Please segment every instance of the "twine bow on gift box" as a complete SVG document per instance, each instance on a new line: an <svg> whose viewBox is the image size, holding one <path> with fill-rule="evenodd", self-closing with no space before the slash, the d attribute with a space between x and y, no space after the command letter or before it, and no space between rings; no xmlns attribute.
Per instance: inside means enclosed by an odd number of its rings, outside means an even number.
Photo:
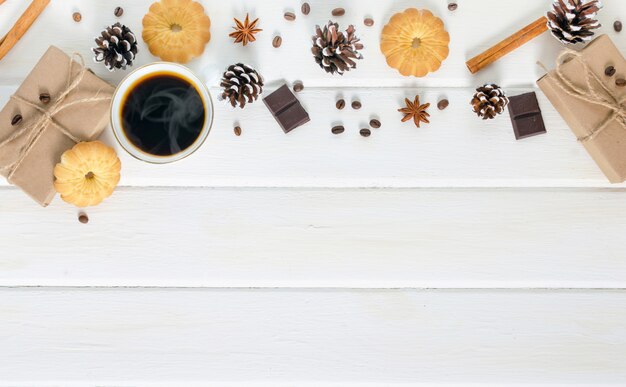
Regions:
<svg viewBox="0 0 626 387"><path fill-rule="evenodd" d="M566 94L586 102L604 107L611 111L611 112L600 125L593 129L586 135L578 137L578 141L583 142L591 140L605 129L611 121L616 120L626 130L626 110L623 105L626 101L626 95L619 100L614 94L588 65L581 53L571 50L565 50L558 57L554 76L555 82ZM563 64L570 60L577 60L582 64L586 83L586 89L578 86L564 75L562 68ZM543 64L538 63L543 69L549 72ZM599 87L593 85L594 81Z"/></svg>
<svg viewBox="0 0 626 387"><path fill-rule="evenodd" d="M68 95L78 87L88 70L85 66L84 58L79 53L74 53L70 60L69 70L66 88L61 93L50 107L46 109L21 97L14 94L10 98L13 100L31 107L41 113L41 117L31 125L25 126L16 131L10 136L0 142L0 149L11 142L26 134L28 135L25 145L21 148L15 162L6 166L0 166L0 169L7 172L6 177L10 183L13 175L38 140L48 127L54 127L70 139L76 143L83 141L75 136L70 131L55 120L55 116L62 111L76 105L83 104L106 101L110 101L112 97L98 97L99 91L94 97L82 99L66 103L64 102ZM72 77L72 68L74 64L74 58L79 59L81 66L81 71L74 77Z"/></svg>

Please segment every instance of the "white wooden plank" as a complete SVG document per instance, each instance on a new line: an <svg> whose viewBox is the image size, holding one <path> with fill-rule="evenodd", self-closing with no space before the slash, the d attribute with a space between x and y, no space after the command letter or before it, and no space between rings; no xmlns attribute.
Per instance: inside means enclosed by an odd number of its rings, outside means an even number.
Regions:
<svg viewBox="0 0 626 387"><path fill-rule="evenodd" d="M223 385L227 383L242 385L290 385L332 383L339 385L393 385L397 384L436 385L442 383L507 385L518 383L626 385L626 333L626 291L435 291L401 290L358 291L352 290L229 290L138 289L4 289L0 290L0 385L71 385Z"/></svg>
<svg viewBox="0 0 626 387"><path fill-rule="evenodd" d="M404 79L388 69L376 47L378 33L383 21L393 12L416 4L409 2L350 1L343 5L349 10L342 21L360 22L363 15L374 15L378 22L375 28L362 28L365 40L372 47L359 71L343 78L330 77L315 67L309 53L309 35L314 23L326 20L335 3L321 0L312 2L312 14L291 24L282 19L283 10L299 6L299 2L283 3L267 2L261 7L252 1L239 0L224 8L217 2L203 2L214 21L214 37L202 59L190 64L191 68L202 74L210 85L216 85L220 70L234 60L249 59L265 72L268 83L275 86L282 80L302 79L308 88L300 95L314 121L286 137L261 102L242 111L234 111L218 102L215 126L207 142L197 154L187 160L168 166L147 165L131 158L122 151L124 168L122 184L132 186L373 187L608 187L606 180L544 97L540 99L550 134L515 142L507 115L487 124L473 115L468 104L475 85L492 80L508 86L527 86L507 89L512 94L528 91L540 73L533 63L539 58L550 64L561 47L548 34L521 49L492 68L477 76L470 76L464 66L465 58L483 49L504 32L543 12L546 1L526 1L523 13L511 3L492 0L482 2L480 7L464 3L453 13L447 11L445 1L425 5L444 17L451 31L453 44L451 56L442 70L423 80ZM69 52L76 50L88 57L92 36L113 11L109 1L54 2L16 49L0 63L0 82L11 86L0 89L0 104L4 103L49 43L55 43ZM452 104L444 113L432 108L432 124L419 129L400 123L398 110L404 98L417 94L432 104L445 95ZM242 14L246 10L260 17L267 28L256 43L244 49L229 42L226 33L233 17ZM140 0L124 5L126 11L122 20L139 31L141 17L151 1ZM340 94L348 99L359 97L365 106L358 112L349 109L339 112L334 107L335 98ZM0 25L7 25L25 6L20 2L8 0L0 14ZM612 15L626 10L626 2L607 1L602 14L609 33ZM375 115L385 125L368 139L361 138L357 133ZM286 43L279 51L270 46L271 37L276 30L283 33ZM335 138L329 129L338 122L347 126L347 133ZM103 68L94 66L99 73L115 83L123 74L107 74ZM484 20L489 20L494 37L476 38L484 35ZM84 14L80 24L71 21L71 14L76 8ZM239 139L231 133L235 121L245 130ZM145 48L139 64L153 60ZM626 41L615 34L616 42L626 50ZM107 130L104 139L114 145L113 135ZM463 87L459 89L439 89L432 86ZM478 28L481 33L469 33Z"/></svg>
<svg viewBox="0 0 626 387"><path fill-rule="evenodd" d="M451 101L450 107L443 112L431 107L431 124L418 129L411 123L400 123L402 115L397 112L404 98L416 94L416 89L347 89L342 91L323 89L307 89L300 95L314 121L286 136L261 102L240 113L218 103L215 125L207 141L197 153L177 163L157 166L135 160L119 147L110 130L105 131L104 141L117 147L123 166L121 185L135 186L356 187L606 187L610 184L543 95L539 94L549 134L520 141L515 140L507 113L492 122L484 122L473 114L469 105L473 89L430 89L419 91L423 101L434 103L443 95ZM357 111L348 108L342 111L335 110L335 97L341 93L349 100L354 97L359 97L365 107ZM371 117L378 117L384 126L367 139L359 136L359 129L367 126ZM340 136L332 135L330 128L339 123L346 127L346 132ZM236 121L243 129L243 136L235 137L232 129ZM0 103L8 98L8 88L0 89ZM512 89L511 94L522 93L530 89ZM8 185L4 179L0 179L2 185Z"/></svg>
<svg viewBox="0 0 626 387"><path fill-rule="evenodd" d="M198 286L221 287L424 287L479 288L576 287L585 288L626 287L626 247L623 242L626 207L624 192L615 190L546 190L408 189L404 190L184 189L122 189L102 205L88 212L92 221L87 225L78 223L76 210L59 200L47 209L38 208L16 189L2 189L0 197L0 286Z"/></svg>

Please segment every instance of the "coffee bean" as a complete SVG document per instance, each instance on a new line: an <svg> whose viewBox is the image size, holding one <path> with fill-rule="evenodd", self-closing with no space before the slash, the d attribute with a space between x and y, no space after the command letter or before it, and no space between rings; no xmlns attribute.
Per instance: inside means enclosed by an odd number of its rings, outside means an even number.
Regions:
<svg viewBox="0 0 626 387"><path fill-rule="evenodd" d="M345 9L343 8L336 8L332 10L332 15L336 17L343 16L345 13Z"/></svg>
<svg viewBox="0 0 626 387"><path fill-rule="evenodd" d="M345 100L341 99L336 102L336 107L339 111L340 110L344 109L345 105Z"/></svg>
<svg viewBox="0 0 626 387"><path fill-rule="evenodd" d="M626 86L626 79L620 78L618 78L615 82L615 83L618 87L622 87Z"/></svg>
<svg viewBox="0 0 626 387"><path fill-rule="evenodd" d="M364 21L364 25L370 27L374 25L374 20L371 18L365 18Z"/></svg>
<svg viewBox="0 0 626 387"><path fill-rule="evenodd" d="M116 7L114 11L114 15L119 18L120 17L123 15L124 11L122 7Z"/></svg>
<svg viewBox="0 0 626 387"><path fill-rule="evenodd" d="M78 12L74 12L72 16L74 21L76 22L80 22L82 19L82 15Z"/></svg>
<svg viewBox="0 0 626 387"><path fill-rule="evenodd" d="M15 126L21 123L23 119L23 118L20 114L16 114L13 118L10 125Z"/></svg>
<svg viewBox="0 0 626 387"><path fill-rule="evenodd" d="M240 136L242 134L242 130L240 126L235 126L233 130L234 130L234 133L236 136Z"/></svg>
<svg viewBox="0 0 626 387"><path fill-rule="evenodd" d="M332 133L336 135L343 133L345 130L345 128L343 126L339 125L335 126L331 129L331 131Z"/></svg>
<svg viewBox="0 0 626 387"><path fill-rule="evenodd" d="M381 122L377 119L373 119L369 121L371 122L369 123L372 128L377 129L381 127Z"/></svg>
<svg viewBox="0 0 626 387"><path fill-rule="evenodd" d="M39 99L42 103L47 104L50 102L51 98L49 94L47 93L42 93L41 95L40 93Z"/></svg>
<svg viewBox="0 0 626 387"><path fill-rule="evenodd" d="M354 101L353 101L351 105L353 109L357 110L361 108L362 106L361 102L357 100L356 100Z"/></svg>
<svg viewBox="0 0 626 387"><path fill-rule="evenodd" d="M295 92L300 92L304 89L304 85L300 81L294 83L293 90Z"/></svg>
<svg viewBox="0 0 626 387"><path fill-rule="evenodd" d="M361 136L365 137L369 137L371 135L371 131L370 129L364 128L365 129L361 129L359 133L360 133Z"/></svg>
<svg viewBox="0 0 626 387"><path fill-rule="evenodd" d="M280 36L275 36L272 42L273 47L276 48L280 47L282 43L282 37Z"/></svg>
<svg viewBox="0 0 626 387"><path fill-rule="evenodd" d="M310 13L310 7L309 3L306 2L302 4L301 9L302 14L307 15Z"/></svg>
<svg viewBox="0 0 626 387"><path fill-rule="evenodd" d="M437 106L439 110L443 110L447 108L449 105L449 101L447 99L443 99L438 102Z"/></svg>
<svg viewBox="0 0 626 387"><path fill-rule="evenodd" d="M622 22L618 21L615 21L613 25L615 31L617 32L621 32L622 30Z"/></svg>
<svg viewBox="0 0 626 387"><path fill-rule="evenodd" d="M294 21L296 19L296 15L292 12L287 12L284 14L284 18L289 21Z"/></svg>
<svg viewBox="0 0 626 387"><path fill-rule="evenodd" d="M448 10L451 11L455 11L457 9L458 5L458 4L453 2L448 4Z"/></svg>
<svg viewBox="0 0 626 387"><path fill-rule="evenodd" d="M616 74L616 70L613 66L609 66L605 68L605 75L611 77Z"/></svg>
<svg viewBox="0 0 626 387"><path fill-rule="evenodd" d="M78 218L79 222L83 224L87 224L89 221L89 217L84 213L80 213Z"/></svg>

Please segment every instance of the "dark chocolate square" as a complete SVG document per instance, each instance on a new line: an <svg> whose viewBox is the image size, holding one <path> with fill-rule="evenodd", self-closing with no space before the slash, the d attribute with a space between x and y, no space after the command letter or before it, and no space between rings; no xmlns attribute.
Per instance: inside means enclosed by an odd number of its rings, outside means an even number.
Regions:
<svg viewBox="0 0 626 387"><path fill-rule="evenodd" d="M288 133L294 129L310 121L309 115L289 88L285 85L284 85L263 99L265 104L280 125L284 132Z"/></svg>
<svg viewBox="0 0 626 387"><path fill-rule="evenodd" d="M292 105L278 115L276 117L278 122L281 126L284 132L287 133L296 128L310 121L310 118L308 114L304 109L300 103L297 103Z"/></svg>
<svg viewBox="0 0 626 387"><path fill-rule="evenodd" d="M283 111L290 106L298 102L297 98L295 96L287 86L288 85L284 85L263 99L265 103L268 108L274 115Z"/></svg>
<svg viewBox="0 0 626 387"><path fill-rule="evenodd" d="M547 132L545 126L536 96L535 92L529 92L521 95L510 97L508 108L516 139L519 140Z"/></svg>

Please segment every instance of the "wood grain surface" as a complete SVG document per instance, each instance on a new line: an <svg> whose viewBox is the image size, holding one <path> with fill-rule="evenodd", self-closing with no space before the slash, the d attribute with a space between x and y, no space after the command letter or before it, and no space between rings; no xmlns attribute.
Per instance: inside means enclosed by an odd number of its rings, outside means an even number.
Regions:
<svg viewBox="0 0 626 387"><path fill-rule="evenodd" d="M552 66L562 46L546 32L472 76L464 62L547 12L548 1L459 0L456 12L447 11L447 1L310 0L311 14L300 14L300 0L202 2L212 20L212 38L204 55L189 64L217 96L220 72L239 60L256 66L266 79L268 91L299 79L306 88L298 95L313 121L286 136L260 101L241 112L216 101L216 122L203 148L185 161L161 167L140 163L119 150L123 165L122 187L100 207L85 210L90 220L87 225L77 222L79 210L56 199L49 208L40 208L16 188L0 184L0 386L168 385L203 386L343 386L625 385L626 321L626 247L622 244L626 221L625 185L610 185L546 99L537 92L549 134L516 142L507 113L489 123L476 118L468 104L476 86L487 82L500 84L510 96L533 90L542 73L536 61ZM4 104L50 44L90 59L93 39L105 25L120 21L141 35L141 20L152 1L56 0L0 63L0 104ZM423 79L405 78L387 66L377 44L380 31L391 15L408 7L428 8L443 20L451 36L451 53L439 71ZM336 20L344 27L353 23L366 46L358 70L332 78L316 67L309 50L315 25L326 23L339 5L347 12ZM419 129L400 122L402 100L417 95L431 105L432 123ZM228 39L233 17L244 18L246 13L261 19L258 40L244 49ZM600 33L607 33L625 53L626 39L611 28L614 21L626 13L626 1L605 0ZM28 1L8 0L0 7L0 35L4 35L29 5ZM93 63L94 72L115 84L126 75ZM335 110L336 98L362 101L361 110ZM373 117L383 124L366 139L357 134ZM137 66L156 60L141 41ZM442 112L434 107L440 98L449 98L450 106ZM337 137L329 129L343 123L347 132ZM279 34L284 43L275 50L270 41ZM112 15L116 5L125 8L121 19ZM117 147L109 130L101 140ZM293 23L282 18L287 11L297 14ZM232 134L235 124L243 127L240 138ZM83 15L80 24L71 20L74 11ZM363 26L365 17L374 18L374 27Z"/></svg>
<svg viewBox="0 0 626 387"><path fill-rule="evenodd" d="M12 253L4 257L0 265L0 286L73 286L334 287L385 288L409 287L444 288L626 288L626 249L622 239L626 203L622 190L520 189L404 189L400 190L358 189L195 189L120 189L115 199L87 212L91 222L85 226L77 221L77 211L57 205L44 209L34 206L19 192L1 190L0 214L11 222L0 222L0 235L4 235L3 250ZM40 245L45 234L45 246Z"/></svg>
<svg viewBox="0 0 626 387"><path fill-rule="evenodd" d="M0 372L3 385L103 385L318 386L331 384L335 386L524 385L604 385L620 386L626 378L625 339L623 328L626 322L626 293L619 291L495 290L344 290L109 289L56 289L6 289L0 291L0 347Z"/></svg>

